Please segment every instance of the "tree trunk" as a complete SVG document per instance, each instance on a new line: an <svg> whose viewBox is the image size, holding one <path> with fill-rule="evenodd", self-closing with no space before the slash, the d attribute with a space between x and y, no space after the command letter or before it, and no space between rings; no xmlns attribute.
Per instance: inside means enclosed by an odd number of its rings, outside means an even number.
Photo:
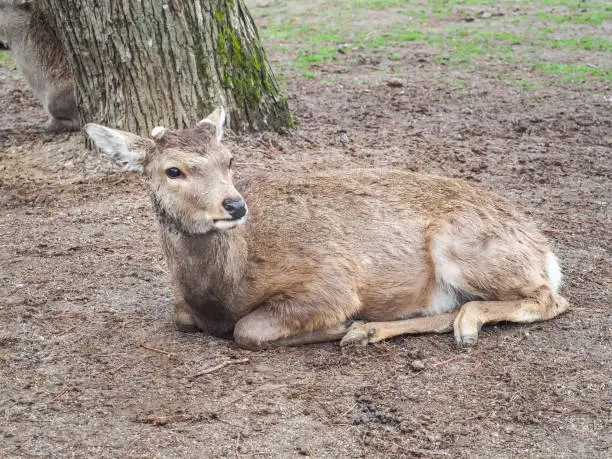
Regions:
<svg viewBox="0 0 612 459"><path fill-rule="evenodd" d="M264 54L256 28L242 0L40 0L40 5L56 28L63 42L75 80L75 92L82 122L95 122L144 135L157 125L173 128L190 127L219 105L225 106L228 115L228 127L235 131L277 129L290 126L292 122L286 100L280 95L279 88Z"/></svg>

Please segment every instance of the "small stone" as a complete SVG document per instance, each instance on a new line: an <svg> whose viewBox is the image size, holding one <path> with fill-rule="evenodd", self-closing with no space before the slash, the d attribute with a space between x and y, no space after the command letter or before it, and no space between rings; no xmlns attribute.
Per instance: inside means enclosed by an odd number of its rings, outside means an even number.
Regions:
<svg viewBox="0 0 612 459"><path fill-rule="evenodd" d="M392 78L388 80L386 84L390 87L403 87L404 85L403 81L401 79L397 78Z"/></svg>
<svg viewBox="0 0 612 459"><path fill-rule="evenodd" d="M421 360L413 360L410 365L411 365L412 369L416 371L421 371L425 369L425 363Z"/></svg>

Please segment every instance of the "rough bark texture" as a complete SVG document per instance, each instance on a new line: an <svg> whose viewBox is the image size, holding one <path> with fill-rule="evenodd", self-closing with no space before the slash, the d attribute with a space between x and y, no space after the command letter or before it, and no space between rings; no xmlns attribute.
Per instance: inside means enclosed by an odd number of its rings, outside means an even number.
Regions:
<svg viewBox="0 0 612 459"><path fill-rule="evenodd" d="M278 85L267 62L254 24L242 0L39 0L62 38L75 79L75 90L82 122L95 122L147 135L153 127L159 125L175 128L190 127L220 104L228 111L228 127L236 131L274 129L290 126L292 122L286 101L280 94Z"/></svg>

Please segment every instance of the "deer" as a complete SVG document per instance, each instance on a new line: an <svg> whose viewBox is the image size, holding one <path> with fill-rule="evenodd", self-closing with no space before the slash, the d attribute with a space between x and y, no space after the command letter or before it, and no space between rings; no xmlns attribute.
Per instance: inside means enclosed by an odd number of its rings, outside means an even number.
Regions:
<svg viewBox="0 0 612 459"><path fill-rule="evenodd" d="M340 340L340 346L365 345L400 335L454 332L455 341L461 346L475 345L482 325L501 322L531 323L550 319L568 310L569 302L558 293L562 278L560 266L548 243L535 224L507 200L465 181L397 170L366 169L284 173L254 172L233 180L233 156L222 142L224 110L219 108L192 128L177 130L156 127L148 138L96 124L87 124L83 129L98 149L128 169L143 173L157 219L172 284L174 326L181 331L200 331L213 336L232 337L239 346L251 350Z"/></svg>
<svg viewBox="0 0 612 459"><path fill-rule="evenodd" d="M73 79L63 46L56 33L43 13L37 6L37 2L28 2L0 0L0 41L9 48L28 85L34 94L42 103L49 117L44 129L50 133L55 133L78 130L80 127L75 96Z"/></svg>

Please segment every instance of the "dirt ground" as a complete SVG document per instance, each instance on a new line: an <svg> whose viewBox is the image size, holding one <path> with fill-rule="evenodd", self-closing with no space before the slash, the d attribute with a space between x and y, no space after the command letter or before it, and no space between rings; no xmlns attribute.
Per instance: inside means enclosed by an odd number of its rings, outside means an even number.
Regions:
<svg viewBox="0 0 612 459"><path fill-rule="evenodd" d="M451 335L401 337L368 347L341 350L335 343L255 352L239 349L233 342L174 330L171 322L169 278L158 240L152 211L140 176L120 173L110 162L85 148L81 134L50 136L41 131L46 115L13 68L0 69L0 457L301 457L611 457L611 395L610 232L612 117L612 94L609 83L591 80L587 85L558 81L528 91L490 76L503 69L490 62L449 70L416 43L406 46L392 73L401 80L389 82L388 62L365 49L352 64L320 63L315 71L334 78L308 78L288 66L279 70L298 128L286 135L266 134L230 138L240 175L259 169L275 171L363 167L391 167L462 178L478 183L518 203L542 225L562 263L566 280L563 292L573 306L568 313L552 321L529 325L485 326L475 349L457 350ZM268 56L278 69L282 53L271 48ZM450 83L451 77L468 82L460 91Z"/></svg>

